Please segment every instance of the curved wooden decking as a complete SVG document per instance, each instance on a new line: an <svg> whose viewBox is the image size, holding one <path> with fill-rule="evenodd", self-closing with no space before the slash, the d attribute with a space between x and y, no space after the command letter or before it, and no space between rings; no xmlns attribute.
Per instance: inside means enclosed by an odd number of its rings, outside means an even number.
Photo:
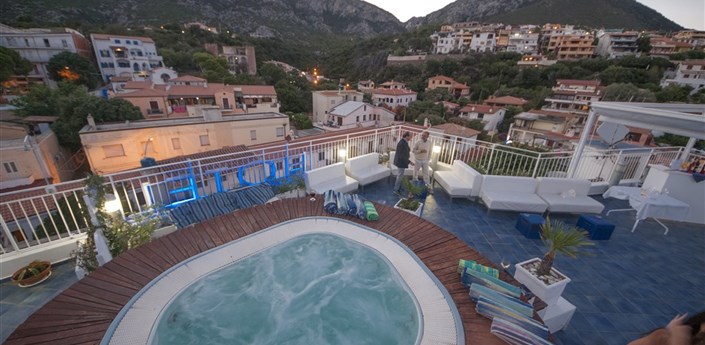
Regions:
<svg viewBox="0 0 705 345"><path fill-rule="evenodd" d="M321 196L314 203L305 198L285 200L237 211L181 230L155 240L148 244L124 253L78 282L49 302L17 328L5 344L99 344L110 324L124 305L144 286L166 270L191 256L287 220L305 216L331 216L323 211ZM478 253L452 234L433 224L405 212L382 205L376 205L380 216L380 221L370 222L344 216L338 217L353 221L393 236L412 249L445 286L452 296L462 318L467 344L504 344L501 340L490 334L490 321L475 312L475 305L468 296L468 289L461 285L456 270L459 259L474 260L486 265L493 265ZM502 273L501 279L513 280L508 275Z"/></svg>

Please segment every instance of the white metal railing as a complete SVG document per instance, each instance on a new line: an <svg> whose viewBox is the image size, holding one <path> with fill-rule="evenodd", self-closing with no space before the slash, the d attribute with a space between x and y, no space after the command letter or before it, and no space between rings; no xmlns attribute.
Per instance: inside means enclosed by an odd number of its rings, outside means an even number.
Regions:
<svg viewBox="0 0 705 345"><path fill-rule="evenodd" d="M339 150L345 149L349 158L373 152L384 153L394 150L403 131L422 132L421 127L400 125L345 134L319 137L283 145L265 145L246 151L188 161L183 161L105 175L108 192L115 195L121 203L123 216L144 211L155 206L173 206L218 192L238 189L248 185L275 181L286 176L287 172L298 173L342 161L346 157L339 157ZM84 181L80 180L47 186L0 194L0 258L7 253L26 251L49 243L73 240L73 236L84 233L89 221L84 212L85 207L82 200ZM538 177L565 177L573 152L540 152L432 132L430 138L432 145L440 147L440 152L434 157L439 162L450 164L457 159L464 161L484 174ZM682 148L665 148L586 151L580 159L577 177L606 182L615 177L621 180L640 180L648 164L667 165L680 154Z"/></svg>

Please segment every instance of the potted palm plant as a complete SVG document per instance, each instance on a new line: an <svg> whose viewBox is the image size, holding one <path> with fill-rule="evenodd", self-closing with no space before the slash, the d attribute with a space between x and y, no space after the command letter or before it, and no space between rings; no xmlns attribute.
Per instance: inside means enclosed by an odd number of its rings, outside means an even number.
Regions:
<svg viewBox="0 0 705 345"><path fill-rule="evenodd" d="M423 200L427 191L426 186L422 184L420 185L412 183L410 179L405 176L402 180L402 186L406 189L408 193L406 198L400 199L393 207L404 211L409 212L417 216L421 217L423 209L423 203L419 200Z"/></svg>
<svg viewBox="0 0 705 345"><path fill-rule="evenodd" d="M47 261L41 261L35 260L26 266L22 267L13 274L11 278L12 282L20 287L30 287L38 284L48 279L52 272L51 269L51 263Z"/></svg>
<svg viewBox="0 0 705 345"><path fill-rule="evenodd" d="M587 232L567 225L563 222L556 220L552 221L547 217L546 221L542 227L541 238L548 250L542 259L535 258L516 264L515 279L526 286L532 293L549 305L556 303L560 297L565 287L571 281L568 277L552 267L555 257L559 252L574 259L582 253L579 248L595 244L587 239Z"/></svg>

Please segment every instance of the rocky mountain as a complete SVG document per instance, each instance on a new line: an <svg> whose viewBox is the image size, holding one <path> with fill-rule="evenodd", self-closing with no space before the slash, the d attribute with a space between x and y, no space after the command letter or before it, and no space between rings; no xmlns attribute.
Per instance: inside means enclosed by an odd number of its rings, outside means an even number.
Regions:
<svg viewBox="0 0 705 345"><path fill-rule="evenodd" d="M441 9L421 18L415 17L405 23L407 29L427 24L449 23L467 21L499 22L507 24L530 24L561 23L581 25L597 28L620 28L642 30L661 30L670 31L682 29L679 25L666 18L658 12L633 0L490 0L458 0Z"/></svg>
<svg viewBox="0 0 705 345"><path fill-rule="evenodd" d="M375 6L361 0L148 0L125 0L110 2L94 0L0 0L0 22L11 23L21 16L37 23L87 22L91 24L152 25L199 21L211 26L225 28L246 34L255 33L259 35L286 38L298 37L309 39L333 35L346 35L365 38L379 34L394 33L404 31L403 25L391 14Z"/></svg>

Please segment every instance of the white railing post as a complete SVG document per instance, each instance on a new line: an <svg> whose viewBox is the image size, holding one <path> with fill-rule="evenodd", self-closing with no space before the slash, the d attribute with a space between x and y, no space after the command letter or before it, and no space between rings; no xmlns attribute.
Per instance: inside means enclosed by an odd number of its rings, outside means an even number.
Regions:
<svg viewBox="0 0 705 345"><path fill-rule="evenodd" d="M542 153L540 152L539 151L538 156L536 159L536 164L533 171L532 176L533 178L537 178L537 174L539 165L541 162Z"/></svg>
<svg viewBox="0 0 705 345"><path fill-rule="evenodd" d="M313 151L313 142L311 141L309 141L309 169L307 170L312 170L313 168L313 156L314 158Z"/></svg>
<svg viewBox="0 0 705 345"><path fill-rule="evenodd" d="M587 121L586 122L581 134L579 143L577 147L573 153L567 173L567 178L574 178L581 158L586 144L588 140L593 127L597 119L597 113L592 109L590 109Z"/></svg>
<svg viewBox="0 0 705 345"><path fill-rule="evenodd" d="M120 195L119 195L112 175L108 176L108 179L113 191L113 194L117 200L120 200ZM120 212L123 219L125 219L125 215L124 211L122 207L120 207Z"/></svg>
<svg viewBox="0 0 705 345"><path fill-rule="evenodd" d="M20 250L10 230L1 214L0 215L0 224L2 225L3 233L4 231L6 237L12 246L15 251L19 251ZM7 207L11 207L9 204L5 206ZM20 231L22 231L21 228Z"/></svg>
<svg viewBox="0 0 705 345"><path fill-rule="evenodd" d="M493 158L496 147L496 144L492 144L491 148L491 152L490 157L488 161L487 170L487 174L488 176L491 172Z"/></svg>

